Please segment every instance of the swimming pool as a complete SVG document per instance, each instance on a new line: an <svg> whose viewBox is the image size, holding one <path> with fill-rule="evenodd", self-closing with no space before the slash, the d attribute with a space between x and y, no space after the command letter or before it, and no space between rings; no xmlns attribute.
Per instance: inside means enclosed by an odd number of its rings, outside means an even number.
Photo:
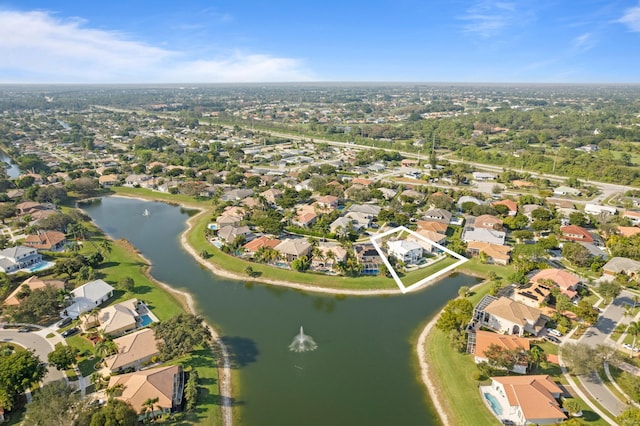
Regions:
<svg viewBox="0 0 640 426"><path fill-rule="evenodd" d="M502 407L494 396L488 393L484 393L485 400L486 399L489 403L489 404L496 415L498 416L502 415Z"/></svg>
<svg viewBox="0 0 640 426"><path fill-rule="evenodd" d="M29 272L35 272L49 268L55 265L55 264L56 263L47 261L45 262L41 262L29 268L28 267Z"/></svg>
<svg viewBox="0 0 640 426"><path fill-rule="evenodd" d="M140 316L141 323L140 324L141 327L148 325L153 322L153 320L150 316L145 314L145 315Z"/></svg>

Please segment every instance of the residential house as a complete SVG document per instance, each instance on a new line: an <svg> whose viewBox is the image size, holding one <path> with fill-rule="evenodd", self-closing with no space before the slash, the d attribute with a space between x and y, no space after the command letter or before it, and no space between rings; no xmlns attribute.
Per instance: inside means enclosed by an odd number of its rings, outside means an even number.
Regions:
<svg viewBox="0 0 640 426"><path fill-rule="evenodd" d="M43 204L31 201L28 201L16 204L16 209L19 216L26 215L32 215L34 212L42 210L48 210L49 208Z"/></svg>
<svg viewBox="0 0 640 426"><path fill-rule="evenodd" d="M366 228L370 227L374 217L373 215L367 213L357 212L350 211L346 213L344 217L350 220L353 228L357 230Z"/></svg>
<svg viewBox="0 0 640 426"><path fill-rule="evenodd" d="M263 235L247 243L243 247L244 251L252 256L262 248L275 248L281 241L278 239L268 237Z"/></svg>
<svg viewBox="0 0 640 426"><path fill-rule="evenodd" d="M292 221L293 224L300 227L308 227L315 223L318 218L318 216L315 212L304 209L299 213L297 215Z"/></svg>
<svg viewBox="0 0 640 426"><path fill-rule="evenodd" d="M617 208L610 206L606 206L588 203L585 206L584 212L587 214L596 215L604 214L607 215L613 215L617 214Z"/></svg>
<svg viewBox="0 0 640 426"><path fill-rule="evenodd" d="M98 306L106 301L113 296L114 288L104 281L99 279L87 283L71 291L72 300L72 304L61 312L61 317L70 317L74 319L78 317L81 314Z"/></svg>
<svg viewBox="0 0 640 426"><path fill-rule="evenodd" d="M47 230L48 231L38 231L37 234L27 235L24 241L25 246L34 248L38 250L51 251L61 251L66 246L66 236L63 232Z"/></svg>
<svg viewBox="0 0 640 426"><path fill-rule="evenodd" d="M547 320L539 309L528 306L505 297L501 297L493 301L483 309L482 324L501 333L523 336L525 332L532 334L537 336L543 330Z"/></svg>
<svg viewBox="0 0 640 426"><path fill-rule="evenodd" d="M338 218L330 224L330 232L334 234L340 229L344 230L345 232L349 232L354 229L354 221L348 217L343 216Z"/></svg>
<svg viewBox="0 0 640 426"><path fill-rule="evenodd" d="M423 230L434 232L445 235L449 224L434 221L426 220L419 220L416 222L418 231Z"/></svg>
<svg viewBox="0 0 640 426"><path fill-rule="evenodd" d="M405 159L401 160L401 166L404 167L416 167L418 164L418 160L416 159Z"/></svg>
<svg viewBox="0 0 640 426"><path fill-rule="evenodd" d="M473 179L476 181L491 181L496 179L496 175L492 173L480 172L472 172Z"/></svg>
<svg viewBox="0 0 640 426"><path fill-rule="evenodd" d="M523 352L530 350L530 339L511 335L505 335L483 330L477 330L475 333L476 340L475 345L474 360L476 364L489 361L485 354L493 344L503 350ZM515 364L511 371L521 374L526 374L528 365L524 363Z"/></svg>
<svg viewBox="0 0 640 426"><path fill-rule="evenodd" d="M552 285L539 281L537 282L530 283L524 287L520 287L515 290L512 297L517 302L522 303L528 306L536 308L540 307L542 303L546 303L550 299Z"/></svg>
<svg viewBox="0 0 640 426"><path fill-rule="evenodd" d="M316 201L317 205L322 209L334 210L338 207L339 199L338 197L330 195L320 196Z"/></svg>
<svg viewBox="0 0 640 426"><path fill-rule="evenodd" d="M481 252L486 254L488 263L491 263L501 265L507 265L511 259L510 254L511 250L511 246L500 245L478 241L468 241L466 253L471 256L478 256Z"/></svg>
<svg viewBox="0 0 640 426"><path fill-rule="evenodd" d="M511 376L491 377L492 382L490 387L481 387L481 392L492 394L502 408L502 413L501 417L511 419L514 424L561 424L566 418L566 414L560 407L558 400L562 393L562 389L547 375L525 375L523 376Z"/></svg>
<svg viewBox="0 0 640 426"><path fill-rule="evenodd" d="M383 262L379 253L371 243L356 243L353 247L356 256L357 262L363 266L361 274L366 275L377 275L379 272L379 267Z"/></svg>
<svg viewBox="0 0 640 426"><path fill-rule="evenodd" d="M560 186L556 188L555 188L553 192L554 195L563 196L579 196L581 195L581 191L577 189L565 186Z"/></svg>
<svg viewBox="0 0 640 426"><path fill-rule="evenodd" d="M360 185L364 187L368 187L372 185L373 184L373 180L368 179L364 178L353 178L351 182L355 185Z"/></svg>
<svg viewBox="0 0 640 426"><path fill-rule="evenodd" d="M424 213L423 218L424 220L437 222L445 224L449 224L452 216L452 213L444 209L437 208L435 209L431 209Z"/></svg>
<svg viewBox="0 0 640 426"><path fill-rule="evenodd" d="M397 191L396 191L392 189L382 187L378 190L382 193L383 197L387 200L390 200L394 198L397 194Z"/></svg>
<svg viewBox="0 0 640 426"><path fill-rule="evenodd" d="M27 269L42 262L42 255L38 253L35 248L19 245L20 246L10 247L0 251L0 272L4 272L8 274L15 273L22 269Z"/></svg>
<svg viewBox="0 0 640 426"><path fill-rule="evenodd" d="M221 195L221 200L226 201L238 201L250 196L255 192L251 189L247 189L237 188L236 189L232 189L225 192Z"/></svg>
<svg viewBox="0 0 640 426"><path fill-rule="evenodd" d="M228 244L232 244L236 239L236 238L240 236L244 237L244 242L251 241L255 237L248 226L232 226L228 225L219 229L217 233L218 238L222 241Z"/></svg>
<svg viewBox="0 0 640 426"><path fill-rule="evenodd" d="M624 274L634 279L638 279L638 273L640 270L640 262L629 258L623 257L612 257L602 268L603 274L611 276L615 276L618 274Z"/></svg>
<svg viewBox="0 0 640 426"><path fill-rule="evenodd" d="M96 327L107 335L112 336L119 336L129 331L136 329L139 321L139 314L137 309L139 302L137 299L133 298L120 303L103 308L95 315L91 315L84 318L81 325L85 331L91 328Z"/></svg>
<svg viewBox="0 0 640 426"><path fill-rule="evenodd" d="M269 204L274 205L276 204L278 199L282 198L283 194L284 193L280 190L275 188L272 188L265 191L260 194Z"/></svg>
<svg viewBox="0 0 640 426"><path fill-rule="evenodd" d="M640 233L640 228L638 227L628 227L618 226L617 233L625 237L630 237L636 235Z"/></svg>
<svg viewBox="0 0 640 426"><path fill-rule="evenodd" d="M560 229L563 239L576 242L593 243L594 239L590 232L584 228L580 226L574 225L568 225L566 226L562 226Z"/></svg>
<svg viewBox="0 0 640 426"><path fill-rule="evenodd" d="M421 245L413 241L405 240L388 241L387 244L389 256L393 257L407 265L415 264L423 257L423 249Z"/></svg>
<svg viewBox="0 0 640 426"><path fill-rule="evenodd" d="M506 238L506 234L504 231L500 231L491 229L479 228L465 228L462 234L461 239L466 243L472 241L490 243L496 245L503 246Z"/></svg>
<svg viewBox="0 0 640 426"><path fill-rule="evenodd" d="M462 210L462 206L466 203L473 203L479 205L485 204L483 203L485 202L475 197L466 195L468 196L462 196L458 199L457 206L459 210Z"/></svg>
<svg viewBox="0 0 640 426"><path fill-rule="evenodd" d="M38 277L34 275L27 279L19 286L4 300L3 305L6 306L13 306L21 304L21 300L17 295L26 290L27 291L32 292L37 289L41 289L47 286L50 286L56 289L63 289L65 285L63 281L57 280L42 280Z"/></svg>
<svg viewBox="0 0 640 426"><path fill-rule="evenodd" d="M306 239L302 238L286 239L280 242L274 249L279 252L282 257L288 262L290 262L303 256L309 256L312 250L312 246Z"/></svg>
<svg viewBox="0 0 640 426"><path fill-rule="evenodd" d="M333 269L338 262L344 262L347 257L347 250L337 243L331 242L319 242L317 248L321 256L313 258L311 266L315 269L320 269L324 268Z"/></svg>
<svg viewBox="0 0 640 426"><path fill-rule="evenodd" d="M238 216L225 215L221 215L216 218L216 222L218 226L218 228L222 229L223 227L230 226L235 227L239 226L241 221L242 221L242 218Z"/></svg>
<svg viewBox="0 0 640 426"><path fill-rule="evenodd" d="M143 365L159 355L158 342L155 337L155 331L151 328L146 328L112 340L117 349L117 353L104 359L104 363L108 374L119 373L125 370L130 369L139 370Z"/></svg>
<svg viewBox="0 0 640 426"><path fill-rule="evenodd" d="M508 215L511 216L516 216L518 211L518 206L516 202L512 200L506 199L502 200L496 201L492 203L493 206L502 205L506 206L508 209Z"/></svg>
<svg viewBox="0 0 640 426"><path fill-rule="evenodd" d="M573 300L577 295L577 288L581 280L576 276L565 270L554 268L549 268L541 270L533 276L531 277L530 282L534 283L537 282L552 282L560 288L561 292L571 299Z"/></svg>
<svg viewBox="0 0 640 426"><path fill-rule="evenodd" d="M98 178L99 184L102 188L107 188L121 184L120 183L120 176L116 174L111 174L107 175L103 175Z"/></svg>
<svg viewBox="0 0 640 426"><path fill-rule="evenodd" d="M624 218L629 218L632 223L632 225L636 226L640 224L640 213L639 211L635 211L627 210L623 215Z"/></svg>
<svg viewBox="0 0 640 426"><path fill-rule="evenodd" d="M481 228L493 230L502 230L503 221L495 216L487 214L484 215L481 215L475 218L473 222L473 227L476 229Z"/></svg>
<svg viewBox="0 0 640 426"><path fill-rule="evenodd" d="M406 189L400 193L400 196L402 200L409 200L419 204L420 201L424 200L425 195L424 194L414 190L410 189Z"/></svg>
<svg viewBox="0 0 640 426"><path fill-rule="evenodd" d="M109 381L108 388L112 388L118 386L122 386L122 393L115 397L130 404L136 412L141 413L145 410L145 402L150 399L157 399L154 405L155 410L148 414L151 416L156 416L178 410L181 404L184 388L184 378L182 366L178 365L160 367L126 374L111 376Z"/></svg>
<svg viewBox="0 0 640 426"><path fill-rule="evenodd" d="M125 179L124 186L129 187L140 187L144 185L148 181L152 178L151 176L144 174L130 174L132 175L128 175Z"/></svg>
<svg viewBox="0 0 640 426"><path fill-rule="evenodd" d="M418 244L422 247L424 252L434 254L438 253L442 250L432 243L435 243L444 246L446 243L446 236L440 233L424 229L418 229L416 232L420 237L410 233L407 237L407 241L412 241Z"/></svg>
<svg viewBox="0 0 640 426"><path fill-rule="evenodd" d="M365 214L371 216L372 219L378 216L381 210L380 206L369 204L352 204L347 210L347 212L356 212Z"/></svg>

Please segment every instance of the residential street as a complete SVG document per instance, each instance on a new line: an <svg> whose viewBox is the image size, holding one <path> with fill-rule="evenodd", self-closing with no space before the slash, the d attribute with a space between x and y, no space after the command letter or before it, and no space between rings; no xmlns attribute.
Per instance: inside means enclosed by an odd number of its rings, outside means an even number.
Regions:
<svg viewBox="0 0 640 426"><path fill-rule="evenodd" d="M35 354L38 355L42 362L47 362L47 354L53 350L53 345L57 342L56 338L48 339L44 336L52 331L51 329L21 333L14 329L0 329L0 341L11 343L15 343L21 346L34 349ZM65 376L63 371L59 371L54 367L49 366L48 371L44 378L43 383L64 379ZM61 339L57 334L57 339Z"/></svg>
<svg viewBox="0 0 640 426"><path fill-rule="evenodd" d="M633 319L624 316L625 308L628 304L633 304L632 298L633 294L627 291L623 291L605 310L595 325L589 328L581 338L579 343L585 343L591 346L595 346L599 344L616 345L608 337L615 328L618 323L628 323ZM587 376L580 376L579 378L583 385L594 398L611 413L616 416L622 413L628 406L617 398L601 380L596 374Z"/></svg>

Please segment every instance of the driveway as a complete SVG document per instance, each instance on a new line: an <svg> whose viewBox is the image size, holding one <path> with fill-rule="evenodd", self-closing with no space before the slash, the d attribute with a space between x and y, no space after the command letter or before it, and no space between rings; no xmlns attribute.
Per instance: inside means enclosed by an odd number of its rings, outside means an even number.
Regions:
<svg viewBox="0 0 640 426"><path fill-rule="evenodd" d="M37 331L21 333L15 330L0 329L0 341L16 344L23 347L33 349L35 354L38 355L42 362L47 362L47 355L54 349L53 345L55 341L51 341L42 335L45 331L47 334L52 331L48 329ZM59 371L54 367L49 366L46 374L43 383L64 379L65 376L63 371Z"/></svg>

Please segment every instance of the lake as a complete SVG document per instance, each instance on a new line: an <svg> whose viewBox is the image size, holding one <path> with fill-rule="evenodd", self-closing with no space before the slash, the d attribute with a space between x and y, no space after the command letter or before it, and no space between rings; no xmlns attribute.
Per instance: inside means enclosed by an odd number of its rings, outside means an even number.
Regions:
<svg viewBox="0 0 640 426"><path fill-rule="evenodd" d="M7 156L4 152L0 151L0 161L6 163L6 171L9 178L17 178L21 173L17 165L13 162L11 158Z"/></svg>
<svg viewBox="0 0 640 426"><path fill-rule="evenodd" d="M419 376L414 342L425 323L450 299L456 296L459 286L473 286L478 279L463 275L449 277L422 291L406 295L378 297L340 297L319 295L281 288L219 278L199 265L180 245L179 236L185 230L188 212L181 208L162 203L115 197L109 197L83 208L103 230L115 239L126 238L153 263L152 275L173 287L190 292L197 304L197 310L221 332L233 353L233 365L239 369L243 425L435 425L439 423ZM292 353L288 347L301 325L319 346L314 352ZM142 216L145 209L149 210L149 216Z"/></svg>

